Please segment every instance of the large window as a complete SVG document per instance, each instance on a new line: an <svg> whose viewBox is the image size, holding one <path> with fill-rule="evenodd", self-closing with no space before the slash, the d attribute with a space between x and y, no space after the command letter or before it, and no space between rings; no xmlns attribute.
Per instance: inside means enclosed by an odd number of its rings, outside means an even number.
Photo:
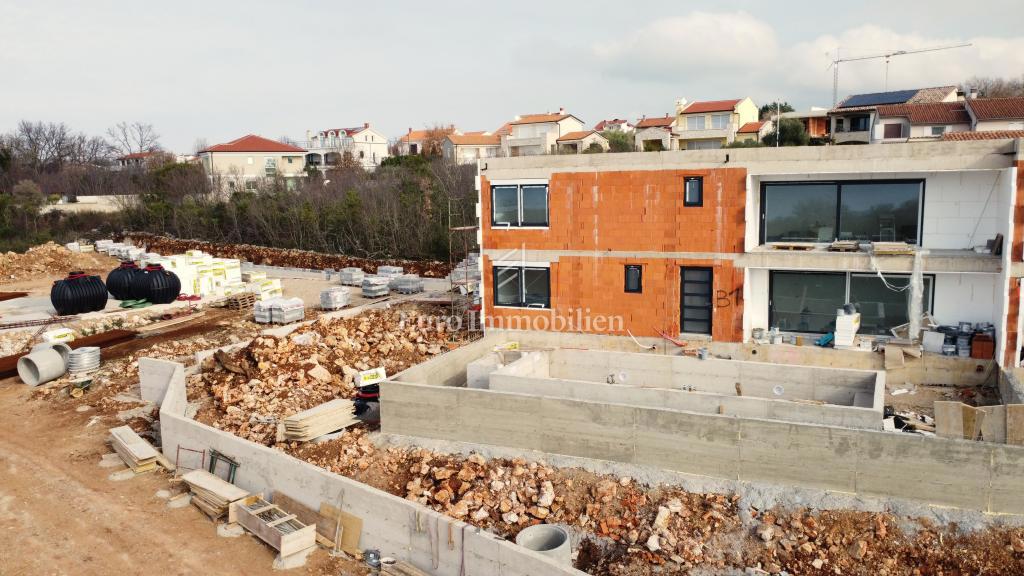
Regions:
<svg viewBox="0 0 1024 576"><path fill-rule="evenodd" d="M681 277L681 316L680 321L682 333L701 334L712 334L712 317L713 307L712 302L713 272L711 268L699 267L682 267L680 271Z"/></svg>
<svg viewBox="0 0 1024 576"><path fill-rule="evenodd" d="M727 129L729 126L730 114L715 114L711 116L711 129Z"/></svg>
<svg viewBox="0 0 1024 576"><path fill-rule="evenodd" d="M550 308L550 269L538 267L496 266L493 268L494 290L494 303L498 306L541 308Z"/></svg>
<svg viewBox="0 0 1024 576"><path fill-rule="evenodd" d="M850 127L849 131L853 132L869 130L870 124L870 116L864 115L862 116L854 116L849 119Z"/></svg>
<svg viewBox="0 0 1024 576"><path fill-rule="evenodd" d="M804 183L772 182L763 184L761 200L762 222L761 242L831 242L836 239L881 242L900 241L916 245L919 241L923 180L908 181L868 181Z"/></svg>
<svg viewBox="0 0 1024 576"><path fill-rule="evenodd" d="M706 140L691 140L687 142L686 150L697 150L718 149L722 147L722 139L708 139Z"/></svg>
<svg viewBox="0 0 1024 576"><path fill-rule="evenodd" d="M864 273L830 273L772 272L770 280L769 311L769 325L785 331L817 333L834 331L837 310L847 303L853 303L861 314L860 334L873 335L889 335L892 328L908 322L911 292L907 289L910 279L908 275L885 275L885 283L877 275ZM922 306L924 311L932 310L934 276L924 276Z"/></svg>
<svg viewBox="0 0 1024 576"><path fill-rule="evenodd" d="M492 225L498 227L517 226L548 226L548 185L498 185L492 187Z"/></svg>
<svg viewBox="0 0 1024 576"><path fill-rule="evenodd" d="M705 115L698 115L696 116L687 116L686 122L687 130L705 130Z"/></svg>

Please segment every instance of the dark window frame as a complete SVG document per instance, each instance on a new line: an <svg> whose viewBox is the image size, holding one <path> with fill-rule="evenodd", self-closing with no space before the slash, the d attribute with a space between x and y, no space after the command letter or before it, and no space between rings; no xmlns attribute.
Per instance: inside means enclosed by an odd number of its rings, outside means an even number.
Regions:
<svg viewBox="0 0 1024 576"><path fill-rule="evenodd" d="M642 282L643 270L643 266L638 264L628 264L624 266L624 293L642 293L643 281ZM629 283L629 272L634 269L637 271L637 285L635 289L631 289Z"/></svg>
<svg viewBox="0 0 1024 576"><path fill-rule="evenodd" d="M493 293L492 300L494 306L512 308L542 309L544 310L551 309L551 280L549 267L492 265L492 278L491 285ZM526 303L525 288L525 274L527 270L540 271L545 271L547 276L547 301L545 305L540 306ZM511 269L518 270L518 280L519 298L516 303L498 303L498 292L496 284L499 269Z"/></svg>
<svg viewBox="0 0 1024 576"><path fill-rule="evenodd" d="M550 226L550 189L548 184L493 184L490 186L491 216L491 225L493 229L520 228L546 228ZM543 187L545 192L545 216L543 222L525 222L523 216L524 212L523 207L523 189L528 187ZM497 221L495 214L495 191L498 189L516 187L517 209L517 221L506 223Z"/></svg>
<svg viewBox="0 0 1024 576"><path fill-rule="evenodd" d="M875 275L868 272L861 272L847 271L843 272L827 271L774 270L769 270L768 307L768 323L769 329L775 325L773 298L776 274L803 275L824 275L843 276L845 282L843 299L844 303L848 302L851 291L851 283L853 276L870 277ZM931 290L924 305L924 311L929 314L934 314L937 274L932 274L923 274L923 277L930 280ZM909 278L910 274L887 274L887 279L892 277ZM805 332L809 334L825 334L820 332Z"/></svg>
<svg viewBox="0 0 1024 576"><path fill-rule="evenodd" d="M680 311L680 333L693 334L704 334L711 336L713 332L714 318L714 271L713 267L703 266L680 266L679 271L680 299L679 297ZM708 294L689 293L685 292L684 288L687 281L685 277L687 270L705 271L709 273L708 282L689 281L690 283L703 284L708 284ZM690 319L691 322L707 322L707 332L694 332L685 330L687 308L706 310L708 311L708 319ZM688 306L684 303L686 295L695 296L708 296L708 304L705 306Z"/></svg>
<svg viewBox="0 0 1024 576"><path fill-rule="evenodd" d="M825 185L836 185L836 205L833 223L833 240L839 239L837 235L841 228L840 218L842 210L842 185L893 184L901 184L916 183L920 185L918 200L917 235L915 246L923 246L923 227L925 211L926 191L926 178L907 178L903 179L842 180L785 181L764 181L760 182L759 207L759 245L767 244L766 213L766 202L767 188L772 185L800 186Z"/></svg>
<svg viewBox="0 0 1024 576"><path fill-rule="evenodd" d="M703 176L688 176L684 178L683 198L685 207L703 207ZM696 181L698 184L698 198L696 202L692 202L687 199L687 184L692 181Z"/></svg>

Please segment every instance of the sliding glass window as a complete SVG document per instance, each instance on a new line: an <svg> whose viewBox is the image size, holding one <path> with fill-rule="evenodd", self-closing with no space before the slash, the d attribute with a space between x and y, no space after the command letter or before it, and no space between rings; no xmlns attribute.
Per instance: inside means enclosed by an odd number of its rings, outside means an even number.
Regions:
<svg viewBox="0 0 1024 576"><path fill-rule="evenodd" d="M541 184L536 185L496 185L491 187L492 197L492 225L496 227L518 227L529 226L544 227L548 226L548 186Z"/></svg>
<svg viewBox="0 0 1024 576"><path fill-rule="evenodd" d="M494 290L494 303L498 306L541 308L550 308L550 268L507 266L495 266L493 270Z"/></svg>
<svg viewBox="0 0 1024 576"><path fill-rule="evenodd" d="M811 242L828 243L838 239L871 242L898 242L919 244L923 180L907 181L864 181L803 183L783 182L767 182L762 185L761 203L762 219L761 242Z"/></svg>
<svg viewBox="0 0 1024 576"><path fill-rule="evenodd" d="M861 324L860 333L871 335L889 335L892 328L909 322L909 315L911 292L908 287L910 280L910 276L901 276L885 275L885 283L875 274L851 274L849 288L850 292L849 301L856 305L861 315ZM929 312L932 308L933 276L923 276L922 310Z"/></svg>

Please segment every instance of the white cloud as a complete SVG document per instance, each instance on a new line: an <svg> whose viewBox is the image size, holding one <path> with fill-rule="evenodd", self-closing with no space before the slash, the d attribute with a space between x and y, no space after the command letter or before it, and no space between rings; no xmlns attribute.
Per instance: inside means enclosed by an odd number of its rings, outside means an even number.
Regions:
<svg viewBox="0 0 1024 576"><path fill-rule="evenodd" d="M611 74L634 79L679 82L698 76L720 76L754 69L775 59L779 51L774 30L768 25L745 12L723 13L694 12L689 15L659 19L629 33L624 40L600 43L593 46L592 51L600 67Z"/></svg>

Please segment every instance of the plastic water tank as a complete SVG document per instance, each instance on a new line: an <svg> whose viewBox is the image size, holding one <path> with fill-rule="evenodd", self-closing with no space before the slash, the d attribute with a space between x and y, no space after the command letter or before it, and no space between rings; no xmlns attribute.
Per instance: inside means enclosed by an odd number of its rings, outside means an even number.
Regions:
<svg viewBox="0 0 1024 576"><path fill-rule="evenodd" d="M174 301L180 293L181 284L179 279L174 273L164 269L161 265L156 264L147 266L143 269L141 274L134 279L132 284L133 294L141 299L145 299L154 304L166 304Z"/></svg>
<svg viewBox="0 0 1024 576"><path fill-rule="evenodd" d="M50 295L51 303L59 315L72 315L105 309L108 297L106 286L98 276L90 276L80 271L70 272L67 278L54 282Z"/></svg>
<svg viewBox="0 0 1024 576"><path fill-rule="evenodd" d="M136 296L133 290L133 282L135 278L142 275L143 271L132 261L125 261L109 273L106 280L106 285L107 289L113 298L117 300L132 300L141 298L141 296Z"/></svg>

